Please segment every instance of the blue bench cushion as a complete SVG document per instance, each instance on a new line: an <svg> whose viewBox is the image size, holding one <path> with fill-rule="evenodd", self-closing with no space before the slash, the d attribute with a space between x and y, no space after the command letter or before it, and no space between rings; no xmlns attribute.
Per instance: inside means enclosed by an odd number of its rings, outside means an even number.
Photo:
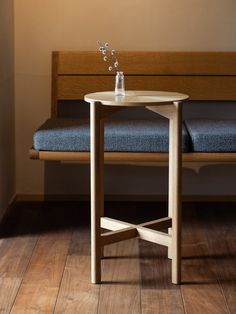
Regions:
<svg viewBox="0 0 236 314"><path fill-rule="evenodd" d="M191 139L191 146L192 146L191 150L195 152L236 152L236 120L222 120L216 119L212 120L208 119L193 119L189 120L186 120L185 123Z"/></svg>
<svg viewBox="0 0 236 314"><path fill-rule="evenodd" d="M105 151L136 152L168 152L168 120L152 119L143 120L137 119L135 120L114 120L106 121L105 126L105 138L104 149ZM35 150L58 151L90 151L90 134L89 121L85 119L70 119L54 118L46 121L35 133L33 139L33 146ZM183 125L183 151L187 152L189 149L189 140L188 133Z"/></svg>

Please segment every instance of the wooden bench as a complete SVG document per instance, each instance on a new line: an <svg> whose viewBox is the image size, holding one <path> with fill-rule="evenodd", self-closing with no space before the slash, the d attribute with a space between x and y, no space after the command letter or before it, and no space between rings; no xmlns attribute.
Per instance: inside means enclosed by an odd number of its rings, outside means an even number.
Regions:
<svg viewBox="0 0 236 314"><path fill-rule="evenodd" d="M137 89L178 91L189 95L191 100L215 100L219 101L236 100L236 52L119 52L119 61L125 74L125 79L126 89ZM113 75L106 71L104 63L97 52L79 51L73 51L69 52L53 52L52 57L52 100L51 117L56 118L58 115L58 105L60 101L71 100L79 100L83 99L85 94L96 91L110 90L114 90L114 73ZM160 162L166 162L168 159L168 153L153 152L105 152L104 158L106 163L125 164L146 164ZM30 151L30 158L44 160L88 162L90 158L89 152L73 151L53 151L37 150L33 148ZM236 152L187 152L183 154L183 162L202 162L206 163L231 162L236 162Z"/></svg>

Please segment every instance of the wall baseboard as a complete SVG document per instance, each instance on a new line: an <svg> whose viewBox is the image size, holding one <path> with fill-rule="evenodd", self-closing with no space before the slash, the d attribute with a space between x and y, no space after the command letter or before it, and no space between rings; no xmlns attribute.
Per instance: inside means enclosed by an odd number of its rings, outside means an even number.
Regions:
<svg viewBox="0 0 236 314"><path fill-rule="evenodd" d="M66 194L62 195L57 194L55 195L31 194L17 194L15 200L17 202L43 201L90 201L90 195L70 195ZM105 201L129 202L167 202L167 195L105 195ZM236 202L236 195L183 195L183 202Z"/></svg>
<svg viewBox="0 0 236 314"><path fill-rule="evenodd" d="M60 195L58 194L54 195L32 194L15 194L11 199L7 208L1 213L0 218L0 224L7 215L7 213L11 211L17 202L42 202L46 201L53 202L67 202L74 201L87 202L91 199L89 195ZM116 202L167 202L167 196L165 195L105 195L105 201ZM187 203L196 202L236 202L236 195L183 195L183 202L189 202Z"/></svg>

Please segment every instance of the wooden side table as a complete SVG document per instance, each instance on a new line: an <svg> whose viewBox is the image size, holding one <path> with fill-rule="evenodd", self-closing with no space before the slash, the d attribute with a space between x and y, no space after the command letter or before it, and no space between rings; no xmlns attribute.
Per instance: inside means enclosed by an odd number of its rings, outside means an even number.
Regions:
<svg viewBox="0 0 236 314"><path fill-rule="evenodd" d="M126 91L126 96L115 96L113 92L101 92L89 94L85 96L85 101L90 102L91 170L91 279L92 283L101 283L101 260L103 252L103 246L136 237L155 243L163 245L168 247L168 257L172 259L172 283L177 284L181 283L181 210L182 152L182 109L181 105L184 100L189 99L187 95L169 92L149 91ZM106 217L104 217L104 184L103 179L104 157L104 119L109 117L113 113L126 107L138 107L145 107L149 110L153 111L169 119L169 188L168 217L136 225ZM101 227L112 231L102 234L101 235ZM168 228L168 233L161 232L161 230Z"/></svg>

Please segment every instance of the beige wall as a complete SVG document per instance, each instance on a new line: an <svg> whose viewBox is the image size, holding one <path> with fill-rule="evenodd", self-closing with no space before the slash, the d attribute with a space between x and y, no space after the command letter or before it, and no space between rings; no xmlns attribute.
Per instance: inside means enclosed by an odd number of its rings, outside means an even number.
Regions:
<svg viewBox="0 0 236 314"><path fill-rule="evenodd" d="M236 50L235 32L236 28L236 0L230 0L134 0L121 0L117 1L103 0L15 0L15 43L16 55L15 59L16 99L16 146L17 168L17 193L24 194L34 194L42 193L45 185L50 193L88 193L88 187L88 169L69 165L61 167L57 164L47 164L46 171L42 162L29 160L27 152L31 144L31 137L34 129L48 117L50 112L50 55L52 50L96 50L96 39L108 41L118 50ZM87 182L86 186L80 186L75 174L80 175ZM114 171L109 168L110 174ZM107 177L108 187L110 181ZM111 188L110 193L114 193Z"/></svg>
<svg viewBox="0 0 236 314"><path fill-rule="evenodd" d="M14 130L14 103L13 94L14 90L13 85L14 78L13 67L13 1L9 0L1 0L0 3L0 219L13 197L15 192L15 173Z"/></svg>

